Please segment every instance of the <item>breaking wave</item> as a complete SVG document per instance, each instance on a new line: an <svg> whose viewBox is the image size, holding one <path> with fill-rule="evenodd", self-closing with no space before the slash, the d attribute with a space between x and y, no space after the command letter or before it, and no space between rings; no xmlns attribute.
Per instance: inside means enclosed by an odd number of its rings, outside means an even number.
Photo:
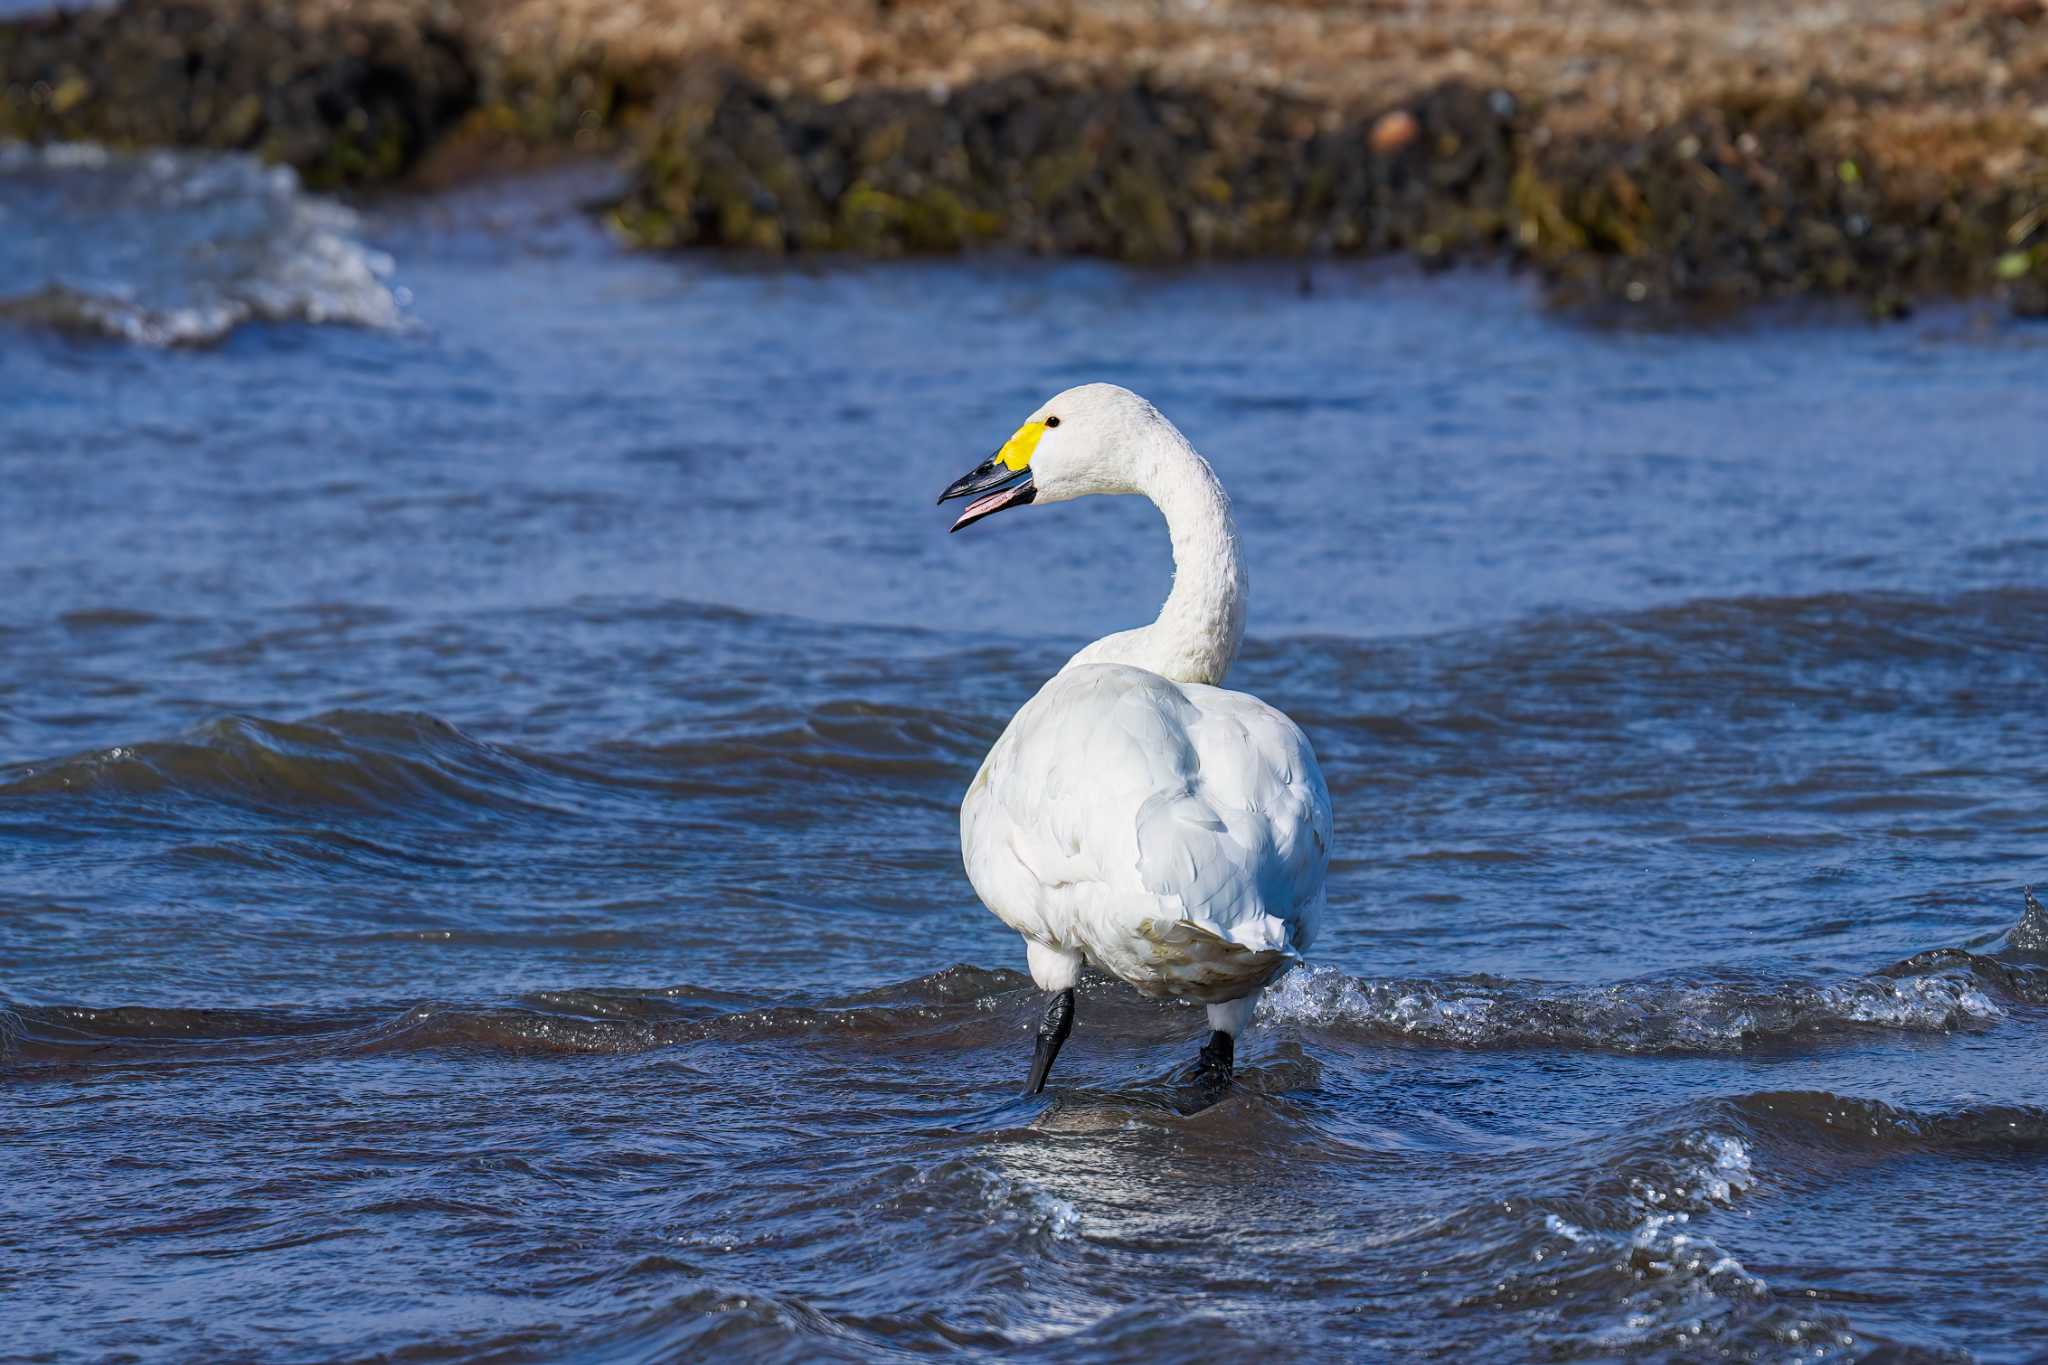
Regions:
<svg viewBox="0 0 2048 1365"><path fill-rule="evenodd" d="M512 1054L622 1054L696 1043L926 1039L950 1048L1009 1042L1037 1004L1027 977L965 965L820 1002L758 1002L707 986L543 990L508 1004L433 1002L347 1014L56 1005L0 1010L0 1058L18 1061L263 1060L309 1049L325 1054L476 1048ZM1940 1034L1991 1027L2007 1016L2007 1004L2048 1003L2048 964L2033 960L2047 915L2029 890L2024 914L1994 954L1942 947L1867 975L1829 982L1766 979L1658 980L1567 987L1494 978L1370 979L1323 967L1298 968L1266 994L1257 1020L1368 1040L1405 1040L1470 1049L1555 1048L1653 1054L1726 1052L1796 1046L1871 1029ZM1102 1031L1150 1033L1157 1007L1107 1002L1093 1017ZM100 770L90 764L21 777L0 792L83 783ZM451 728L434 740L456 745L472 770L486 762ZM402 765L391 780L402 794L426 780ZM323 799L367 799L355 786L322 787ZM110 759L159 771L147 754Z"/></svg>
<svg viewBox="0 0 2048 1365"><path fill-rule="evenodd" d="M28 265L27 286L0 295L0 318L151 346L188 346L215 343L246 322L281 322L391 328L403 322L405 294L388 284L394 262L361 242L357 217L340 205L303 193L293 171L238 154L161 150L127 155L88 144L28 145L0 143L0 227L16 239L9 251Z"/></svg>
<svg viewBox="0 0 2048 1365"><path fill-rule="evenodd" d="M1329 967L1303 967L1285 977L1260 1003L1260 1019L1371 1039L1397 1039L1476 1049L1563 1047L1631 1053L1710 1053L1789 1045L1868 1030L1943 1034L1989 1027L2007 1016L2007 1004L2048 1004L2048 964L2038 960L2048 936L2048 914L2030 890L2023 890L2024 912L1996 953L1984 954L1953 946L1925 951L1865 976L1823 981L1747 976L1705 980L1663 978L1598 985L1548 985L1495 978L1379 979L1354 977Z"/></svg>
<svg viewBox="0 0 2048 1365"><path fill-rule="evenodd" d="M1505 1212L1523 1226L1529 1244L1520 1264L1481 1297L1489 1308L1508 1309L1577 1303L1567 1332L1581 1349L1597 1355L1695 1347L1732 1335L1772 1334L1778 1310L1765 1283L1694 1223L1699 1216L1732 1207L1757 1183L1750 1146L1737 1134L1706 1127L1658 1137L1638 1151L1577 1155L1580 1170L1598 1170L1608 1161L1613 1174L1566 1194L1510 1199ZM1840 1333L1839 1324L1802 1322L1793 1331Z"/></svg>
<svg viewBox="0 0 2048 1365"><path fill-rule="evenodd" d="M1569 1047L1640 1053L1723 1052L1871 1028L1944 1033L1992 1024L2006 1013L1976 976L1954 971L1897 978L1870 977L1834 982L1651 981L1577 987L1553 987L1488 978L1379 980L1350 977L1331 968L1311 967L1287 976L1262 1003L1261 1014L1271 1020L1371 1038L1406 1039L1468 1048Z"/></svg>
<svg viewBox="0 0 2048 1365"><path fill-rule="evenodd" d="M922 1170L885 1172L881 1179L889 1191L879 1202L889 1214L913 1221L928 1221L928 1216L961 1209L976 1224L1002 1226L1027 1236L1063 1240L1078 1234L1083 1217L1070 1202L1051 1195L1018 1176L994 1168L986 1159L964 1156Z"/></svg>

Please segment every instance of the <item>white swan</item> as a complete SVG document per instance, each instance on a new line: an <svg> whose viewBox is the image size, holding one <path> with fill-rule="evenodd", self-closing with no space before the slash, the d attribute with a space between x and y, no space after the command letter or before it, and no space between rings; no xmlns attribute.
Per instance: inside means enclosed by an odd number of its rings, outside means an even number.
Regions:
<svg viewBox="0 0 2048 1365"><path fill-rule="evenodd" d="M1229 1082L1236 1036L1250 1017L1261 989L1313 941L1323 914L1332 817L1326 785L1306 737L1283 713L1248 695L1218 688L1243 639L1248 582L1228 500L1210 466L1148 401L1113 384L1068 389L1043 406L987 461L949 487L939 501L975 494L952 531L1006 508L1097 494L1143 494L1157 505L1168 523L1176 565L1172 591L1153 625L1108 636L1080 651L1019 711L987 757L962 803L962 849L968 877L985 906L1024 937L1033 981L1055 995L1040 1027L1027 1093L1038 1093L1072 1024L1074 988L1084 959L1154 997L1187 997L1206 1003L1213 1034L1195 1067L1195 1081L1216 1092Z"/></svg>

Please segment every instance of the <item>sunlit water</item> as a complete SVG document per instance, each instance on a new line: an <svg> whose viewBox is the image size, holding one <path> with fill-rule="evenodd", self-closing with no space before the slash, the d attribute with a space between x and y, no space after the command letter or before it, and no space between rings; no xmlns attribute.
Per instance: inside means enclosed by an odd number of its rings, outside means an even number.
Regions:
<svg viewBox="0 0 2048 1365"><path fill-rule="evenodd" d="M41 1358L855 1358L953 1354L1057 1359L1835 1357L2028 1359L2047 1334L2048 924L2021 922L2021 884L2048 880L2048 334L1949 313L1886 329L1773 317L1709 333L1602 329L1550 315L1500 277L1244 268L1165 277L1079 264L799 269L618 254L555 183L340 214L242 162L106 159L77 150L0 161L0 836L0 1355ZM956 800L1009 715L1080 642L1151 615L1170 570L1156 515L1131 499L1020 510L951 538L931 498L1059 386L1104 377L1151 394L1211 457L1235 495L1253 570L1252 640L1232 680L1294 714L1319 750L1338 811L1330 922L1312 965L1273 991L1243 1043L1236 1093L1189 1117L1173 1079L1202 1038L1201 1015L1092 980L1048 1094L1018 1099L1039 1004L1016 940L974 903L956 852Z"/></svg>

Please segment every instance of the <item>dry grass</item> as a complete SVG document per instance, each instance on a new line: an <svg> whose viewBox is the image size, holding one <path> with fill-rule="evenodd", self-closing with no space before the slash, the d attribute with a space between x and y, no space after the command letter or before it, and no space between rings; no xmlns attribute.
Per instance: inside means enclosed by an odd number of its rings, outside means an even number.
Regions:
<svg viewBox="0 0 2048 1365"><path fill-rule="evenodd" d="M1731 91L1786 97L1818 86L1830 93L1830 122L1846 135L1896 146L1902 158L1950 175L2011 173L2011 150L2048 131L2048 0L1869 0L1858 4L1744 0L1681 4L1619 3L1615 0L1432 0L1428 3L1283 3L1241 0L1144 4L1033 0L867 0L841 4L809 0L473 0L451 8L459 26L493 46L515 68L545 65L566 52L598 53L608 64L659 68L709 56L727 61L775 93L838 99L881 86L943 93L1020 70L1081 82L1144 74L1165 83L1214 91L1242 85L1280 91L1335 109L1392 106L1449 82L1497 88L1538 103L1554 136L1607 135L1669 124L1701 101Z"/></svg>

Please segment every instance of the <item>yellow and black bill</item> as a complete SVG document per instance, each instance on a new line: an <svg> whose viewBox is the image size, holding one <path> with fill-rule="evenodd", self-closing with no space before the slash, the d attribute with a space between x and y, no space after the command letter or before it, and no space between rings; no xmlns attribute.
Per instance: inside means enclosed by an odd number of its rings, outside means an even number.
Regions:
<svg viewBox="0 0 2048 1365"><path fill-rule="evenodd" d="M949 529L955 531L1005 508L1030 503L1036 494L1029 469L1012 469L1003 463L998 455L989 459L947 487L938 499L940 503L961 497L976 496Z"/></svg>
<svg viewBox="0 0 2048 1365"><path fill-rule="evenodd" d="M1037 494L1029 465L1032 454L1045 430L1045 423L1032 422L1019 429L994 455L948 486L939 497L939 503L962 497L974 497L950 528L953 532L1006 508L1030 504Z"/></svg>

